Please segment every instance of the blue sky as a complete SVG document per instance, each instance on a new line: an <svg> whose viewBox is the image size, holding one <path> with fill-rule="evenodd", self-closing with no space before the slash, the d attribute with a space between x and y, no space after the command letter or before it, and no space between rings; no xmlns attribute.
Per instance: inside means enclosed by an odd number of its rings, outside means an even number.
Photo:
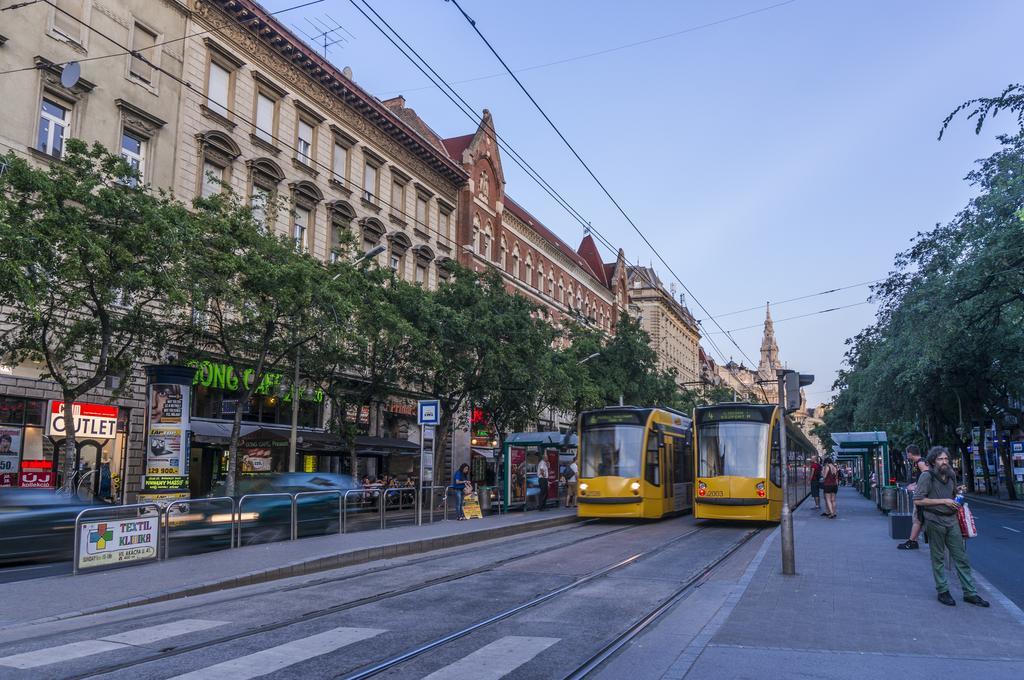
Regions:
<svg viewBox="0 0 1024 680"><path fill-rule="evenodd" d="M998 119L979 136L961 119L940 143L936 138L941 121L961 100L993 94L1021 78L1019 26L1024 25L1024 3L1013 0L792 0L701 0L654 2L460 0L462 5L514 71L702 26L753 11L748 16L637 46L520 73L520 78L689 289L714 316L758 305L756 310L719 319L726 330L756 325L732 334L744 353L757 362L764 304L883 277L916 232L949 220L972 194L962 179L976 159L989 155L1011 121ZM633 262L653 263L666 282L672 279L507 75L455 85L475 109L490 108L499 133ZM329 58L338 66L352 66L356 82L381 99L398 94L444 137L470 133L476 127L429 83L347 0L330 0L278 17L287 24L313 32L306 20L338 21L355 37L330 49ZM372 6L451 83L501 73L501 67L451 3L443 0L370 0ZM812 404L826 399L845 350L844 341L873 320L873 304L776 323L782 358L792 368L818 375L807 396ZM506 191L574 247L583 236L582 227L505 157ZM867 286L777 306L772 316L781 319L866 300ZM710 335L727 357L744 358L723 335ZM264 0L272 11L298 4L299 0ZM689 305L699 319L707 317L690 298Z"/></svg>

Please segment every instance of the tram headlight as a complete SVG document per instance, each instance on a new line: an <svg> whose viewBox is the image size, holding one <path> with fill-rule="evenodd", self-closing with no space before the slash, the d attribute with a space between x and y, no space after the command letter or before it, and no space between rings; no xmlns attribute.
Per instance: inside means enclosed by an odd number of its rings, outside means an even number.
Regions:
<svg viewBox="0 0 1024 680"><path fill-rule="evenodd" d="M759 497L764 498L766 495L765 485L764 482L758 482L756 486L757 493Z"/></svg>
<svg viewBox="0 0 1024 680"><path fill-rule="evenodd" d="M634 494L638 494L640 487L641 486L639 482L635 481L631 483L630 487Z"/></svg>
<svg viewBox="0 0 1024 680"><path fill-rule="evenodd" d="M581 495L585 495L586 492L588 488L589 488L587 483L584 482L579 484L578 488Z"/></svg>

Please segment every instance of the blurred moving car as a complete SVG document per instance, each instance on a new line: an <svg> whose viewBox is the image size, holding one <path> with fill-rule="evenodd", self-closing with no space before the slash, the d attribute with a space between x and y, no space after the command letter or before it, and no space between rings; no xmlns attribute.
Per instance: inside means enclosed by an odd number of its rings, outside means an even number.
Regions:
<svg viewBox="0 0 1024 680"><path fill-rule="evenodd" d="M0 565L18 562L39 561L70 560L73 552L75 519L81 510L102 505L84 502L76 496L59 495L53 489L5 488L0 490Z"/></svg>

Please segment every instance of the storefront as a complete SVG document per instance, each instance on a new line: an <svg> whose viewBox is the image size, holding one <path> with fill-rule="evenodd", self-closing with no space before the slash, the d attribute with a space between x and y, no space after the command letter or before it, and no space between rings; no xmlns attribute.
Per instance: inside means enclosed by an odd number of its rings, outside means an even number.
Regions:
<svg viewBox="0 0 1024 680"><path fill-rule="evenodd" d="M64 448L66 425L63 401L13 397L0 397L0 487L57 488L63 484L63 467L61 463ZM127 434L130 410L105 404L74 402L72 421L76 432L75 487L81 496L107 502L123 502L123 483L126 466L128 439Z"/></svg>

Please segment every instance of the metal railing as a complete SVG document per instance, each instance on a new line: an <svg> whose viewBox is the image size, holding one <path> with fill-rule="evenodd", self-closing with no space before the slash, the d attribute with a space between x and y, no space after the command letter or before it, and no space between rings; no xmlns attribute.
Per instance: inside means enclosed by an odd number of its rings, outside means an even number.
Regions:
<svg viewBox="0 0 1024 680"><path fill-rule="evenodd" d="M295 540L294 530L295 522L295 503L293 494L284 492L278 492L274 493L262 493L246 494L239 498L237 506L237 530L236 534L237 538L236 546L240 548L242 539L242 523L244 515L243 508L245 501L257 498L288 498L290 502L291 508L289 519L289 526L290 540Z"/></svg>
<svg viewBox="0 0 1024 680"><path fill-rule="evenodd" d="M368 495L372 496L374 494L380 491L376 489L351 489L344 492L342 514L343 518L342 533L343 534L347 533L347 519L348 515L347 506L348 502L347 500L349 495L354 494L361 494L364 498Z"/></svg>
<svg viewBox="0 0 1024 680"><path fill-rule="evenodd" d="M238 516L236 502L232 497L222 496L218 497L191 499L185 499L173 501L163 508L163 523L164 529L163 552L163 559L167 559L170 555L170 539L172 516L172 509L181 507L187 519L191 514L192 506L216 503L229 503L230 511L228 522L229 540L229 549L235 547L235 534ZM213 518L217 515L210 516L210 521L216 523Z"/></svg>
<svg viewBox="0 0 1024 680"><path fill-rule="evenodd" d="M155 556L144 561L160 560L159 529L162 511L158 503L151 502L126 505L90 508L83 509L76 515L74 527L73 568L73 575L77 575L79 571L79 554L81 547L81 529L82 519L85 515L103 513L108 516L122 513L128 510L140 510L144 508L156 509L157 535ZM110 521L122 521L114 519Z"/></svg>
<svg viewBox="0 0 1024 680"><path fill-rule="evenodd" d="M413 508L415 508L419 500L418 490L413 487L393 487L381 489L382 493L380 499L380 529L386 529L386 501L389 494L394 493L398 493L398 510L401 511L402 507L402 495L407 493L412 494L414 501Z"/></svg>
<svg viewBox="0 0 1024 680"><path fill-rule="evenodd" d="M342 503L343 493L341 490L318 490L316 491L298 492L293 495L292 505L291 530L291 536L292 540L297 540L298 536L298 520L299 508L298 499L301 497L310 497L319 495L332 494L337 495L338 509L338 533L341 534L344 520L344 511Z"/></svg>

